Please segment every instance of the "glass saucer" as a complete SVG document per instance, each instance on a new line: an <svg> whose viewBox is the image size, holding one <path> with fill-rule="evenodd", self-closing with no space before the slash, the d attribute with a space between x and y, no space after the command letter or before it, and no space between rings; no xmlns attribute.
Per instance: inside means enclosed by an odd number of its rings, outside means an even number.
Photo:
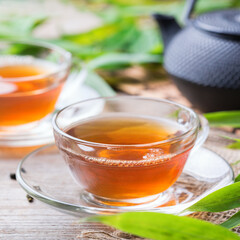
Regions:
<svg viewBox="0 0 240 240"><path fill-rule="evenodd" d="M45 144L53 143L54 142L52 126L52 119L53 113L38 122L27 124L18 129L19 128L14 128L5 132L0 130L0 147L20 147L39 146ZM68 99L64 98L64 101L58 102L56 108L60 109L75 102L91 98L95 98L101 96L95 90L85 85L81 85L78 92L75 91Z"/></svg>
<svg viewBox="0 0 240 240"><path fill-rule="evenodd" d="M139 205L134 208L117 209L99 205L96 205L85 199L85 195L84 191L73 179L63 159L60 155L56 146L52 144L40 148L31 153L22 160L19 165L17 171L17 180L26 192L33 197L63 212L81 217L88 216L94 214L111 214L128 211L147 211L178 214L183 210L210 193L233 182L234 175L231 167L224 159L215 153L203 147L197 150L190 156L182 174L174 185L164 192L165 204L145 207Z"/></svg>

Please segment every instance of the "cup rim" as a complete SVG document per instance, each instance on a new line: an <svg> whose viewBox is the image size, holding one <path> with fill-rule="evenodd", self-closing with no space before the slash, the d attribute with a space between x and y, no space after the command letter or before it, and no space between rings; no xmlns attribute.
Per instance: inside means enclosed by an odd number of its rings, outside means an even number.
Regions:
<svg viewBox="0 0 240 240"><path fill-rule="evenodd" d="M4 78L0 78L0 81L3 82L8 82L31 81L37 80L51 76L53 76L58 73L66 70L71 66L72 58L72 54L68 51L56 45L38 40L1 40L0 43L9 43L11 44L16 43L23 44L40 47L53 50L61 54L65 58L64 60L64 64L60 66L57 67L57 69L49 73L46 73L32 76L24 77Z"/></svg>
<svg viewBox="0 0 240 240"><path fill-rule="evenodd" d="M67 138L86 145L91 146L107 147L112 148L117 148L122 147L120 148L147 147L151 147L155 145L161 145L166 144L170 142L176 141L176 142L180 140L184 137L188 137L189 136L198 129L200 125L200 121L197 113L193 110L192 109L178 103L173 102L168 100L162 99L153 98L136 96L115 96L111 97L103 97L93 98L77 102L67 106L62 109L55 114L52 120L53 130ZM195 122L194 126L185 132L177 136L169 138L168 139L155 142L148 143L142 144L113 144L101 143L89 141L74 137L61 130L57 123L57 119L60 114L67 109L75 105L81 104L86 102L99 100L124 99L122 98L128 99L143 100L150 101L161 102L176 106L182 109L186 110L195 117Z"/></svg>

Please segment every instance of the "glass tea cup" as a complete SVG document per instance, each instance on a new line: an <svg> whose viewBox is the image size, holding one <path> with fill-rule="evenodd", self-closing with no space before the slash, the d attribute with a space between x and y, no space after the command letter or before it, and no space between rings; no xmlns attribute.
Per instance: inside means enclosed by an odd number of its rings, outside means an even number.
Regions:
<svg viewBox="0 0 240 240"><path fill-rule="evenodd" d="M112 208L129 208L137 206L145 206L151 204L159 204L164 202L164 192L172 186L181 174L190 152L200 146L205 140L208 134L208 126L206 118L201 118L201 125L198 115L191 109L173 102L163 100L139 97L117 96L118 97L101 98L91 99L73 104L63 109L56 114L53 120L53 124L55 140L61 154L65 160L74 178L84 191L82 198L92 204L111 207ZM108 121L106 125L102 128L107 132L112 120L123 119L134 119L137 121L152 121L161 123L164 126L172 126L173 130L160 141L154 141L155 137L159 133L158 129L151 131L153 141L141 143L139 138L136 143L129 143L127 139L132 137L131 128L125 130L126 138L120 144L111 143L102 141L90 141L83 138L74 136L70 133L74 126L82 126L85 132L89 130L88 135L95 134L96 128L94 121L100 118L102 122ZM141 128L137 128L136 133L141 135ZM109 136L116 137L113 131ZM90 126L85 125L92 122L94 123ZM116 130L115 134L120 134Z"/></svg>
<svg viewBox="0 0 240 240"><path fill-rule="evenodd" d="M0 131L3 132L25 129L24 126L27 126L32 123L35 123L42 119L54 110L55 104L61 91L63 84L68 76L71 63L71 54L63 49L50 44L27 41L1 41L0 44L0 123Z"/></svg>

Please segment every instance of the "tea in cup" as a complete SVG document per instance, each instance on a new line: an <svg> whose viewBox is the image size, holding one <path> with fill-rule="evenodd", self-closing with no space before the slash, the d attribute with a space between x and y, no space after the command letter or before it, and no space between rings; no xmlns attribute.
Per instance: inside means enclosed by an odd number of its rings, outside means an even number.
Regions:
<svg viewBox="0 0 240 240"><path fill-rule="evenodd" d="M27 124L36 122L42 119L54 110L55 104L61 91L63 85L68 75L71 62L71 54L61 48L48 44L29 42L3 41L0 44L0 126L0 130L6 132L9 130L18 129Z"/></svg>
<svg viewBox="0 0 240 240"><path fill-rule="evenodd" d="M99 205L105 205L116 208L136 206L142 204L147 204L159 199L162 193L172 186L181 174L190 152L195 147L200 124L198 115L191 109L169 101L136 97L112 97L92 99L73 104L60 111L55 117L53 121L54 132L56 143L74 178L85 191L85 199ZM198 141L203 141L207 136L206 132Z"/></svg>

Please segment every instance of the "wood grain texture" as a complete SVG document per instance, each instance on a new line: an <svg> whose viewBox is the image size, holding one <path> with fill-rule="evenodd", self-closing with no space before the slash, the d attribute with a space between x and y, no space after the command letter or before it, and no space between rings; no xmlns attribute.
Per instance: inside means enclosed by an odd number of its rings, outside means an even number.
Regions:
<svg viewBox="0 0 240 240"><path fill-rule="evenodd" d="M10 178L10 174L15 172L18 164L21 158L17 158L13 148L8 155L6 149L0 148L0 224L0 240L66 240L89 239L109 240L116 239L141 239L116 230L98 223L80 223L77 217L67 215L59 212L40 202L35 199L32 203L29 203L26 196L26 192L21 188L17 181ZM26 154L26 149L22 151ZM1 153L4 153L4 158Z"/></svg>
<svg viewBox="0 0 240 240"><path fill-rule="evenodd" d="M26 193L20 186L17 181L10 179L10 173L15 172L20 159L0 159L0 215L0 239L23 240L33 239L44 240L48 239L54 240L67 239L71 240L76 239L113 239L110 234L114 232L114 230L101 224L89 223L79 223L78 218L60 213L52 209L36 200L31 203L29 203L26 197Z"/></svg>

